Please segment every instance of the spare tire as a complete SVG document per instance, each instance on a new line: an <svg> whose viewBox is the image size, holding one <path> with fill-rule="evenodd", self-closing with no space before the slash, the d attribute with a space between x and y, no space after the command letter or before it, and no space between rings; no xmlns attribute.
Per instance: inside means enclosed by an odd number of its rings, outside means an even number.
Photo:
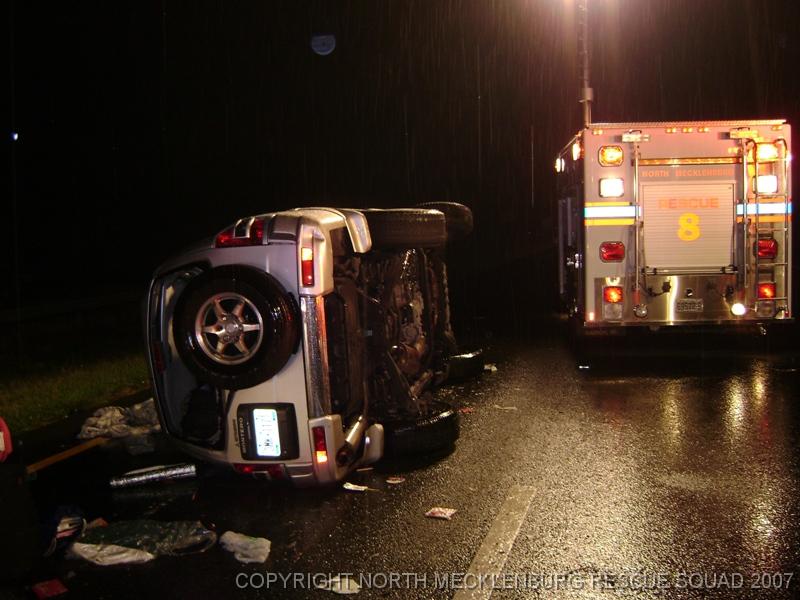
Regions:
<svg viewBox="0 0 800 600"><path fill-rule="evenodd" d="M443 246L447 240L446 220L444 214L436 210L405 208L399 209L365 209L361 211L365 215L369 228L373 249L416 248L426 248Z"/></svg>
<svg viewBox="0 0 800 600"><path fill-rule="evenodd" d="M298 346L301 326L298 305L274 277L255 268L238 265L231 265L213 269L194 278L187 286L176 303L173 320L173 334L179 355L199 380L225 389L240 389L254 386L274 376L286 363Z"/></svg>
<svg viewBox="0 0 800 600"><path fill-rule="evenodd" d="M384 456L393 457L431 453L451 447L459 437L460 428L458 412L445 402L433 401L427 414L414 419L400 419L380 421L384 428Z"/></svg>
<svg viewBox="0 0 800 600"><path fill-rule="evenodd" d="M453 202L430 202L418 204L418 208L432 209L440 211L445 215L447 236L449 241L453 241L463 239L473 231L473 216L471 210L466 206L462 204Z"/></svg>

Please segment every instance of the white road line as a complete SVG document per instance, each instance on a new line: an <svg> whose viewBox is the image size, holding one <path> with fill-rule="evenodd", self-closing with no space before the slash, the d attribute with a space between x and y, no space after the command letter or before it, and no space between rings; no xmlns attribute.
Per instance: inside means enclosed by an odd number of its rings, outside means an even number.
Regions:
<svg viewBox="0 0 800 600"><path fill-rule="evenodd" d="M534 487L514 485L512 488L490 530L470 565L464 580L470 589L459 589L452 600L487 600L492 594L493 590L491 584L492 578L499 578L524 520L534 495ZM485 582L485 585L478 585L478 582Z"/></svg>

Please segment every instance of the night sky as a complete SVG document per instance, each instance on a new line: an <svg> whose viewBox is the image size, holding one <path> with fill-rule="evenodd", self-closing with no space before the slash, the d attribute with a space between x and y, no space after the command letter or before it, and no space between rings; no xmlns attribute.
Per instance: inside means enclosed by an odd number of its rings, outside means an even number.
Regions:
<svg viewBox="0 0 800 600"><path fill-rule="evenodd" d="M0 309L32 306L123 291L144 292L149 274L159 262L185 244L218 231L240 216L300 205L399 206L434 200L462 201L474 210L477 231L451 256L455 302L476 318L490 315L505 298L515 298L510 315L532 306L543 309L555 295L553 240L554 156L580 126L574 0L287 2L268 1L96 2L51 3L8 2L6 81L11 108L6 115L2 147L8 176L4 185ZM785 0L589 0L595 121L783 118L800 125L798 2ZM335 34L337 46L328 57L315 54L309 42L316 34Z"/></svg>

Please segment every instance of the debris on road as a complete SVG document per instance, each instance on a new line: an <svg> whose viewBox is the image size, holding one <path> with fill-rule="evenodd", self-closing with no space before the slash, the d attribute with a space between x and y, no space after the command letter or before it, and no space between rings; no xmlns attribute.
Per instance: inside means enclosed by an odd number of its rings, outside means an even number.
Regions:
<svg viewBox="0 0 800 600"><path fill-rule="evenodd" d="M343 489L350 491L358 492L375 491L379 490L370 487L361 485L355 484L348 482L343 483Z"/></svg>
<svg viewBox="0 0 800 600"><path fill-rule="evenodd" d="M31 588L31 590L37 599L42 600L59 596L68 592L69 591L59 579L53 579L34 584Z"/></svg>
<svg viewBox="0 0 800 600"><path fill-rule="evenodd" d="M267 559L269 555L271 547L271 543L267 538L253 537L231 531L227 531L220 537L219 541L225 550L234 553L234 557L240 562L245 563L264 563Z"/></svg>
<svg viewBox="0 0 800 600"><path fill-rule="evenodd" d="M434 518L448 520L452 520L452 515L456 513L458 509L438 507L434 507L425 513L425 517Z"/></svg>
<svg viewBox="0 0 800 600"><path fill-rule="evenodd" d="M346 576L341 576L337 575L316 584L317 589L327 590L338 594L345 595L356 594L360 592L360 586L352 579Z"/></svg>
<svg viewBox="0 0 800 600"><path fill-rule="evenodd" d="M463 407L459 409L459 412L463 414L471 414L475 412L475 411L474 407Z"/></svg>
<svg viewBox="0 0 800 600"><path fill-rule="evenodd" d="M80 536L86 528L86 522L81 509L73 506L59 506L46 518L43 530L47 546L44 550L43 556L50 556L60 550L66 549L72 541Z"/></svg>
<svg viewBox="0 0 800 600"><path fill-rule="evenodd" d="M169 481L193 478L197 475L195 464L186 463L180 463L172 465L159 465L131 471L127 472L121 476L111 478L109 482L110 486L115 489L147 484L157 482L171 480Z"/></svg>
<svg viewBox="0 0 800 600"><path fill-rule="evenodd" d="M488 363L484 365L484 371L494 373L498 370L495 364L493 363Z"/></svg>
<svg viewBox="0 0 800 600"><path fill-rule="evenodd" d="M112 523L105 527L96 527L85 530L83 534L71 547L71 554L102 566L117 564L146 562L160 555L183 555L204 552L215 544L217 540L216 533L207 529L198 521L181 521L165 522L142 519Z"/></svg>
<svg viewBox="0 0 800 600"><path fill-rule="evenodd" d="M497 404L493 404L492 407L493 408L500 410L511 411L515 411L519 409L515 406L502 406Z"/></svg>
<svg viewBox="0 0 800 600"><path fill-rule="evenodd" d="M84 423L77 437L81 439L89 439L97 437L103 437L122 438L133 435L140 435L157 432L161 430L153 398L129 407L109 406L98 409Z"/></svg>
<svg viewBox="0 0 800 600"><path fill-rule="evenodd" d="M396 485L401 484L405 482L405 478L400 476L392 476L394 477L389 477L386 479L386 483L392 485Z"/></svg>

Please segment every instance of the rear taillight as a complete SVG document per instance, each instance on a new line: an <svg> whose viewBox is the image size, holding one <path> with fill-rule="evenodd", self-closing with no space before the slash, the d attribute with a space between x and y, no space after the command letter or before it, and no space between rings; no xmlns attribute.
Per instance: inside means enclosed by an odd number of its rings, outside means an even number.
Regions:
<svg viewBox="0 0 800 600"><path fill-rule="evenodd" d="M776 288L774 282L768 282L764 283L759 283L758 288L757 294L759 299L774 299L776 296Z"/></svg>
<svg viewBox="0 0 800 600"><path fill-rule="evenodd" d="M778 244L774 238L766 238L757 240L755 251L758 257L762 259L773 259L777 256Z"/></svg>
<svg viewBox="0 0 800 600"><path fill-rule="evenodd" d="M328 462L328 453L324 427L313 427L312 432L314 447L314 452L317 465L318 464L324 464Z"/></svg>
<svg viewBox="0 0 800 600"><path fill-rule="evenodd" d="M603 242L600 246L600 257L603 262L619 262L623 260L625 256L625 245L621 242L616 241L614 242Z"/></svg>
<svg viewBox="0 0 800 600"><path fill-rule="evenodd" d="M272 479L284 479L286 474L283 465L279 464L234 463L233 466L238 473L246 475L252 475L256 473L265 473Z"/></svg>
<svg viewBox="0 0 800 600"><path fill-rule="evenodd" d="M622 197L624 194L624 186L623 179L619 178L601 178L599 182L599 195L602 197Z"/></svg>
<svg viewBox="0 0 800 600"><path fill-rule="evenodd" d="M618 286L608 286L603 288L603 297L605 302L613 304L621 303L623 300L623 291L622 287Z"/></svg>
<svg viewBox="0 0 800 600"><path fill-rule="evenodd" d="M219 248L251 246L262 245L264 237L264 219L258 218L252 219L242 219L234 225L218 234L215 239L215 247Z"/></svg>
<svg viewBox="0 0 800 600"><path fill-rule="evenodd" d="M314 285L314 253L313 248L307 247L301 247L301 266L302 286L309 287Z"/></svg>

